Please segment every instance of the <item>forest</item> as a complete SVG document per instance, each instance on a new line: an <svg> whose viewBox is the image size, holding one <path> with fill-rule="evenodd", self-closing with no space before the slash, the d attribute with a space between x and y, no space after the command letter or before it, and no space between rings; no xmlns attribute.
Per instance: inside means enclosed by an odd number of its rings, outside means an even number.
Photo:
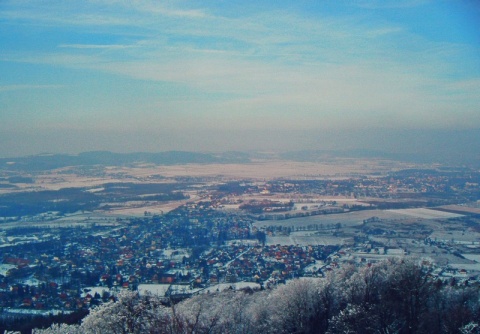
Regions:
<svg viewBox="0 0 480 334"><path fill-rule="evenodd" d="M189 198L181 192L179 185L168 183L107 183L102 185L101 191L93 192L86 188L64 188L57 190L30 191L5 194L0 194L0 218L7 217L17 217L40 214L48 212L58 212L61 214L69 214L80 211L92 211L101 208L105 209L114 207L118 203L119 206L123 206L125 202L132 201L171 201Z"/></svg>
<svg viewBox="0 0 480 334"><path fill-rule="evenodd" d="M198 295L175 304L151 294L141 295L134 291L124 291L117 296L116 300L96 307L77 325L55 324L48 328L33 330L38 334L69 333L168 333L172 334L183 333L384 333L480 333L480 318L479 287L472 284L460 284L454 279L444 282L434 278L431 274L429 267L408 259L391 259L362 267L351 265L331 271L325 278L307 279L296 279L272 289L263 289L258 291L229 289L223 292Z"/></svg>

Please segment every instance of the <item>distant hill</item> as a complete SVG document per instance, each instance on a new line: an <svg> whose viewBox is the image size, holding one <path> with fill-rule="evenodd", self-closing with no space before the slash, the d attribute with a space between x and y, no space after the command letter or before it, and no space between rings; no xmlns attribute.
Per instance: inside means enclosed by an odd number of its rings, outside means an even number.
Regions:
<svg viewBox="0 0 480 334"><path fill-rule="evenodd" d="M459 151L453 152L433 151L425 153L408 153L390 152L379 150L314 150L292 151L279 154L280 159L296 161L315 162L325 161L325 159L334 158L370 158L383 159L407 162L420 163L438 163L456 165L480 165L480 156L477 154L472 154Z"/></svg>
<svg viewBox="0 0 480 334"><path fill-rule="evenodd" d="M193 163L244 163L250 161L247 154L238 152L228 152L220 154L215 154L179 151L172 151L156 153L146 153L142 152L134 153L115 153L107 151L96 151L92 152L87 152L76 155L62 154L45 154L13 158L0 158L0 169L7 170L35 171L48 170L70 166L109 165L127 165L135 163L151 163L161 165L171 165Z"/></svg>
<svg viewBox="0 0 480 334"><path fill-rule="evenodd" d="M409 160L415 157L411 156L399 156L398 154L382 152L383 151L367 150L303 150L299 151L291 151L280 154L281 159L297 161L316 162L324 160L330 158L380 158L396 160L405 160L406 157Z"/></svg>
<svg viewBox="0 0 480 334"><path fill-rule="evenodd" d="M138 152L132 153L116 153L108 151L97 151L81 153L76 155L66 154L42 154L22 157L8 158L0 158L0 170L6 170L32 172L72 166L91 166L95 165L110 166L118 166L142 163L150 163L158 165L175 165L193 163L201 163L205 164L212 163L226 164L233 163L247 163L255 159L278 159L294 161L319 162L334 158L375 158L418 163L440 163L458 166L465 165L471 165L480 166L480 155L470 149L460 150L435 150L419 153L401 153L393 151L356 149L346 150L301 150L276 153L249 152L249 153L234 151L219 153L206 153L182 151L171 151L155 153Z"/></svg>

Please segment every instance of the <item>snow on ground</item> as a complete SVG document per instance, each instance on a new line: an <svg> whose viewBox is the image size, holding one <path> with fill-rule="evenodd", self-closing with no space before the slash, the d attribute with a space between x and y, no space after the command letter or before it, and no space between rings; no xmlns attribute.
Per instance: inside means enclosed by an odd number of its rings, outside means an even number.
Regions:
<svg viewBox="0 0 480 334"><path fill-rule="evenodd" d="M283 245L298 245L302 246L313 245L341 245L345 244L348 238L344 238L327 235L315 235L311 232L312 234L307 236L305 235L297 234L296 232L291 234L288 236L281 236L283 235L275 236L267 236L266 243L268 245L274 245L278 244Z"/></svg>
<svg viewBox="0 0 480 334"><path fill-rule="evenodd" d="M17 268L16 267L15 265L7 264L0 264L0 275L5 276L6 276L7 271L13 268Z"/></svg>
<svg viewBox="0 0 480 334"><path fill-rule="evenodd" d="M307 272L314 272L316 271L324 265L324 262L320 260L315 260L314 263L311 264L304 268L304 271Z"/></svg>
<svg viewBox="0 0 480 334"><path fill-rule="evenodd" d="M164 297L166 293L170 286L170 284L139 284L138 289L139 293L142 294L148 292L152 294L157 296Z"/></svg>
<svg viewBox="0 0 480 334"><path fill-rule="evenodd" d="M245 289L246 288L250 288L254 290L259 289L261 288L260 284L252 282L238 282L234 283L223 283L211 286L200 291L200 293L210 293L219 292L227 290L231 288L235 290Z"/></svg>
<svg viewBox="0 0 480 334"><path fill-rule="evenodd" d="M57 310L52 309L50 310L25 309L5 308L4 307L3 312L13 314L23 314L38 315L47 316L52 315L67 314L71 314L72 312L73 311Z"/></svg>
<svg viewBox="0 0 480 334"><path fill-rule="evenodd" d="M175 249L167 248L169 249L163 249L163 257L166 258L173 260L179 261L183 260L183 257L188 257L191 255L190 254L189 250L185 248L181 248Z"/></svg>
<svg viewBox="0 0 480 334"><path fill-rule="evenodd" d="M434 231L429 237L434 240L454 243L459 244L469 245L479 244L480 238L480 233L471 231L453 230L455 231Z"/></svg>
<svg viewBox="0 0 480 334"><path fill-rule="evenodd" d="M213 285L209 287L205 288L195 288L191 289L190 287L185 285L165 284L141 284L137 287L140 294L143 294L147 292L157 296L164 297L169 289L173 294L177 293L178 294L187 293L191 294L202 293L212 293L219 292L230 289L238 290L246 288L256 289L260 289L260 284L252 282L238 282L234 283L224 283Z"/></svg>
<svg viewBox="0 0 480 334"><path fill-rule="evenodd" d="M88 294L92 295L90 296L95 296L96 292L97 293L101 296L102 296L103 292L113 293L112 292L108 287L86 287L88 288L84 288L82 293L80 297L84 297Z"/></svg>
<svg viewBox="0 0 480 334"><path fill-rule="evenodd" d="M464 215L453 213L441 211L425 208L415 208L413 209L398 209L386 210L386 211L400 214L417 218L424 219L445 219L463 217Z"/></svg>
<svg viewBox="0 0 480 334"><path fill-rule="evenodd" d="M467 259L474 261L478 263L480 263L480 254L463 254L461 255Z"/></svg>
<svg viewBox="0 0 480 334"><path fill-rule="evenodd" d="M30 277L24 280L21 280L22 284L28 285L31 286L37 286L44 282L37 279L32 276L30 276Z"/></svg>
<svg viewBox="0 0 480 334"><path fill-rule="evenodd" d="M480 263L464 264L466 263L451 263L450 262L449 267L460 270L460 269L464 269L470 271L480 271Z"/></svg>
<svg viewBox="0 0 480 334"><path fill-rule="evenodd" d="M359 211L355 211L343 213L322 215L318 215L280 220L274 220L258 221L254 223L257 228L272 226L288 226L295 227L313 225L318 224L322 228L327 228L327 227L338 223L342 224L342 227L352 227L361 226L364 220L373 217L377 217L381 219L402 219L407 216L400 214L385 210L363 210Z"/></svg>

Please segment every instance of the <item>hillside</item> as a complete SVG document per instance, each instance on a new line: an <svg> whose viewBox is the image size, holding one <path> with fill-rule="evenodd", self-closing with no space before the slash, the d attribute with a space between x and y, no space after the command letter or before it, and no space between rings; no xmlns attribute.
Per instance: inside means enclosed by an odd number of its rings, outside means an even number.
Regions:
<svg viewBox="0 0 480 334"><path fill-rule="evenodd" d="M38 334L72 333L272 333L478 333L480 317L479 290L477 286L457 286L454 279L448 282L434 281L429 276L429 268L406 259L397 261L391 260L360 268L352 266L337 270L320 279L298 279L272 289L259 291L245 290L228 290L224 292L199 295L176 304L152 295L139 296L136 292L125 291L119 294L116 300L93 309L80 325L55 325L45 330L34 330Z"/></svg>

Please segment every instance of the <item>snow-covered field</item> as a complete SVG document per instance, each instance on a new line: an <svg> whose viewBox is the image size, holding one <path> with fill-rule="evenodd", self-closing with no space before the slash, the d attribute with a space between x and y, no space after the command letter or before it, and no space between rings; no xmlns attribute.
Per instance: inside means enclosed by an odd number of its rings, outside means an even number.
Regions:
<svg viewBox="0 0 480 334"><path fill-rule="evenodd" d="M276 226L298 226L319 225L320 228L326 228L329 226L339 223L344 227L350 227L361 226L364 220L372 217L376 217L382 220L403 220L410 217L404 214L395 212L393 211L403 211L401 210L363 210L359 211L356 211L344 213L321 215L303 217L284 220L277 220L259 221L255 222L255 226L259 227Z"/></svg>
<svg viewBox="0 0 480 334"><path fill-rule="evenodd" d="M288 236L267 236L266 245L274 245L278 244L283 245L298 245L302 246L313 245L342 245L346 242L347 238L337 237L326 235L315 235L311 232L312 235L307 236L302 234L292 233Z"/></svg>
<svg viewBox="0 0 480 334"><path fill-rule="evenodd" d="M478 263L480 263L480 254L463 254L461 255L467 259L474 261Z"/></svg>
<svg viewBox="0 0 480 334"><path fill-rule="evenodd" d="M464 215L453 213L441 211L425 208L414 208L412 209L406 209L386 210L386 211L404 215L416 218L425 219L445 219L463 217Z"/></svg>
<svg viewBox="0 0 480 334"><path fill-rule="evenodd" d="M466 232L458 230L456 231L434 231L430 236L431 239L439 241L448 242L467 245L470 244L472 245L480 243L480 233L471 231Z"/></svg>

